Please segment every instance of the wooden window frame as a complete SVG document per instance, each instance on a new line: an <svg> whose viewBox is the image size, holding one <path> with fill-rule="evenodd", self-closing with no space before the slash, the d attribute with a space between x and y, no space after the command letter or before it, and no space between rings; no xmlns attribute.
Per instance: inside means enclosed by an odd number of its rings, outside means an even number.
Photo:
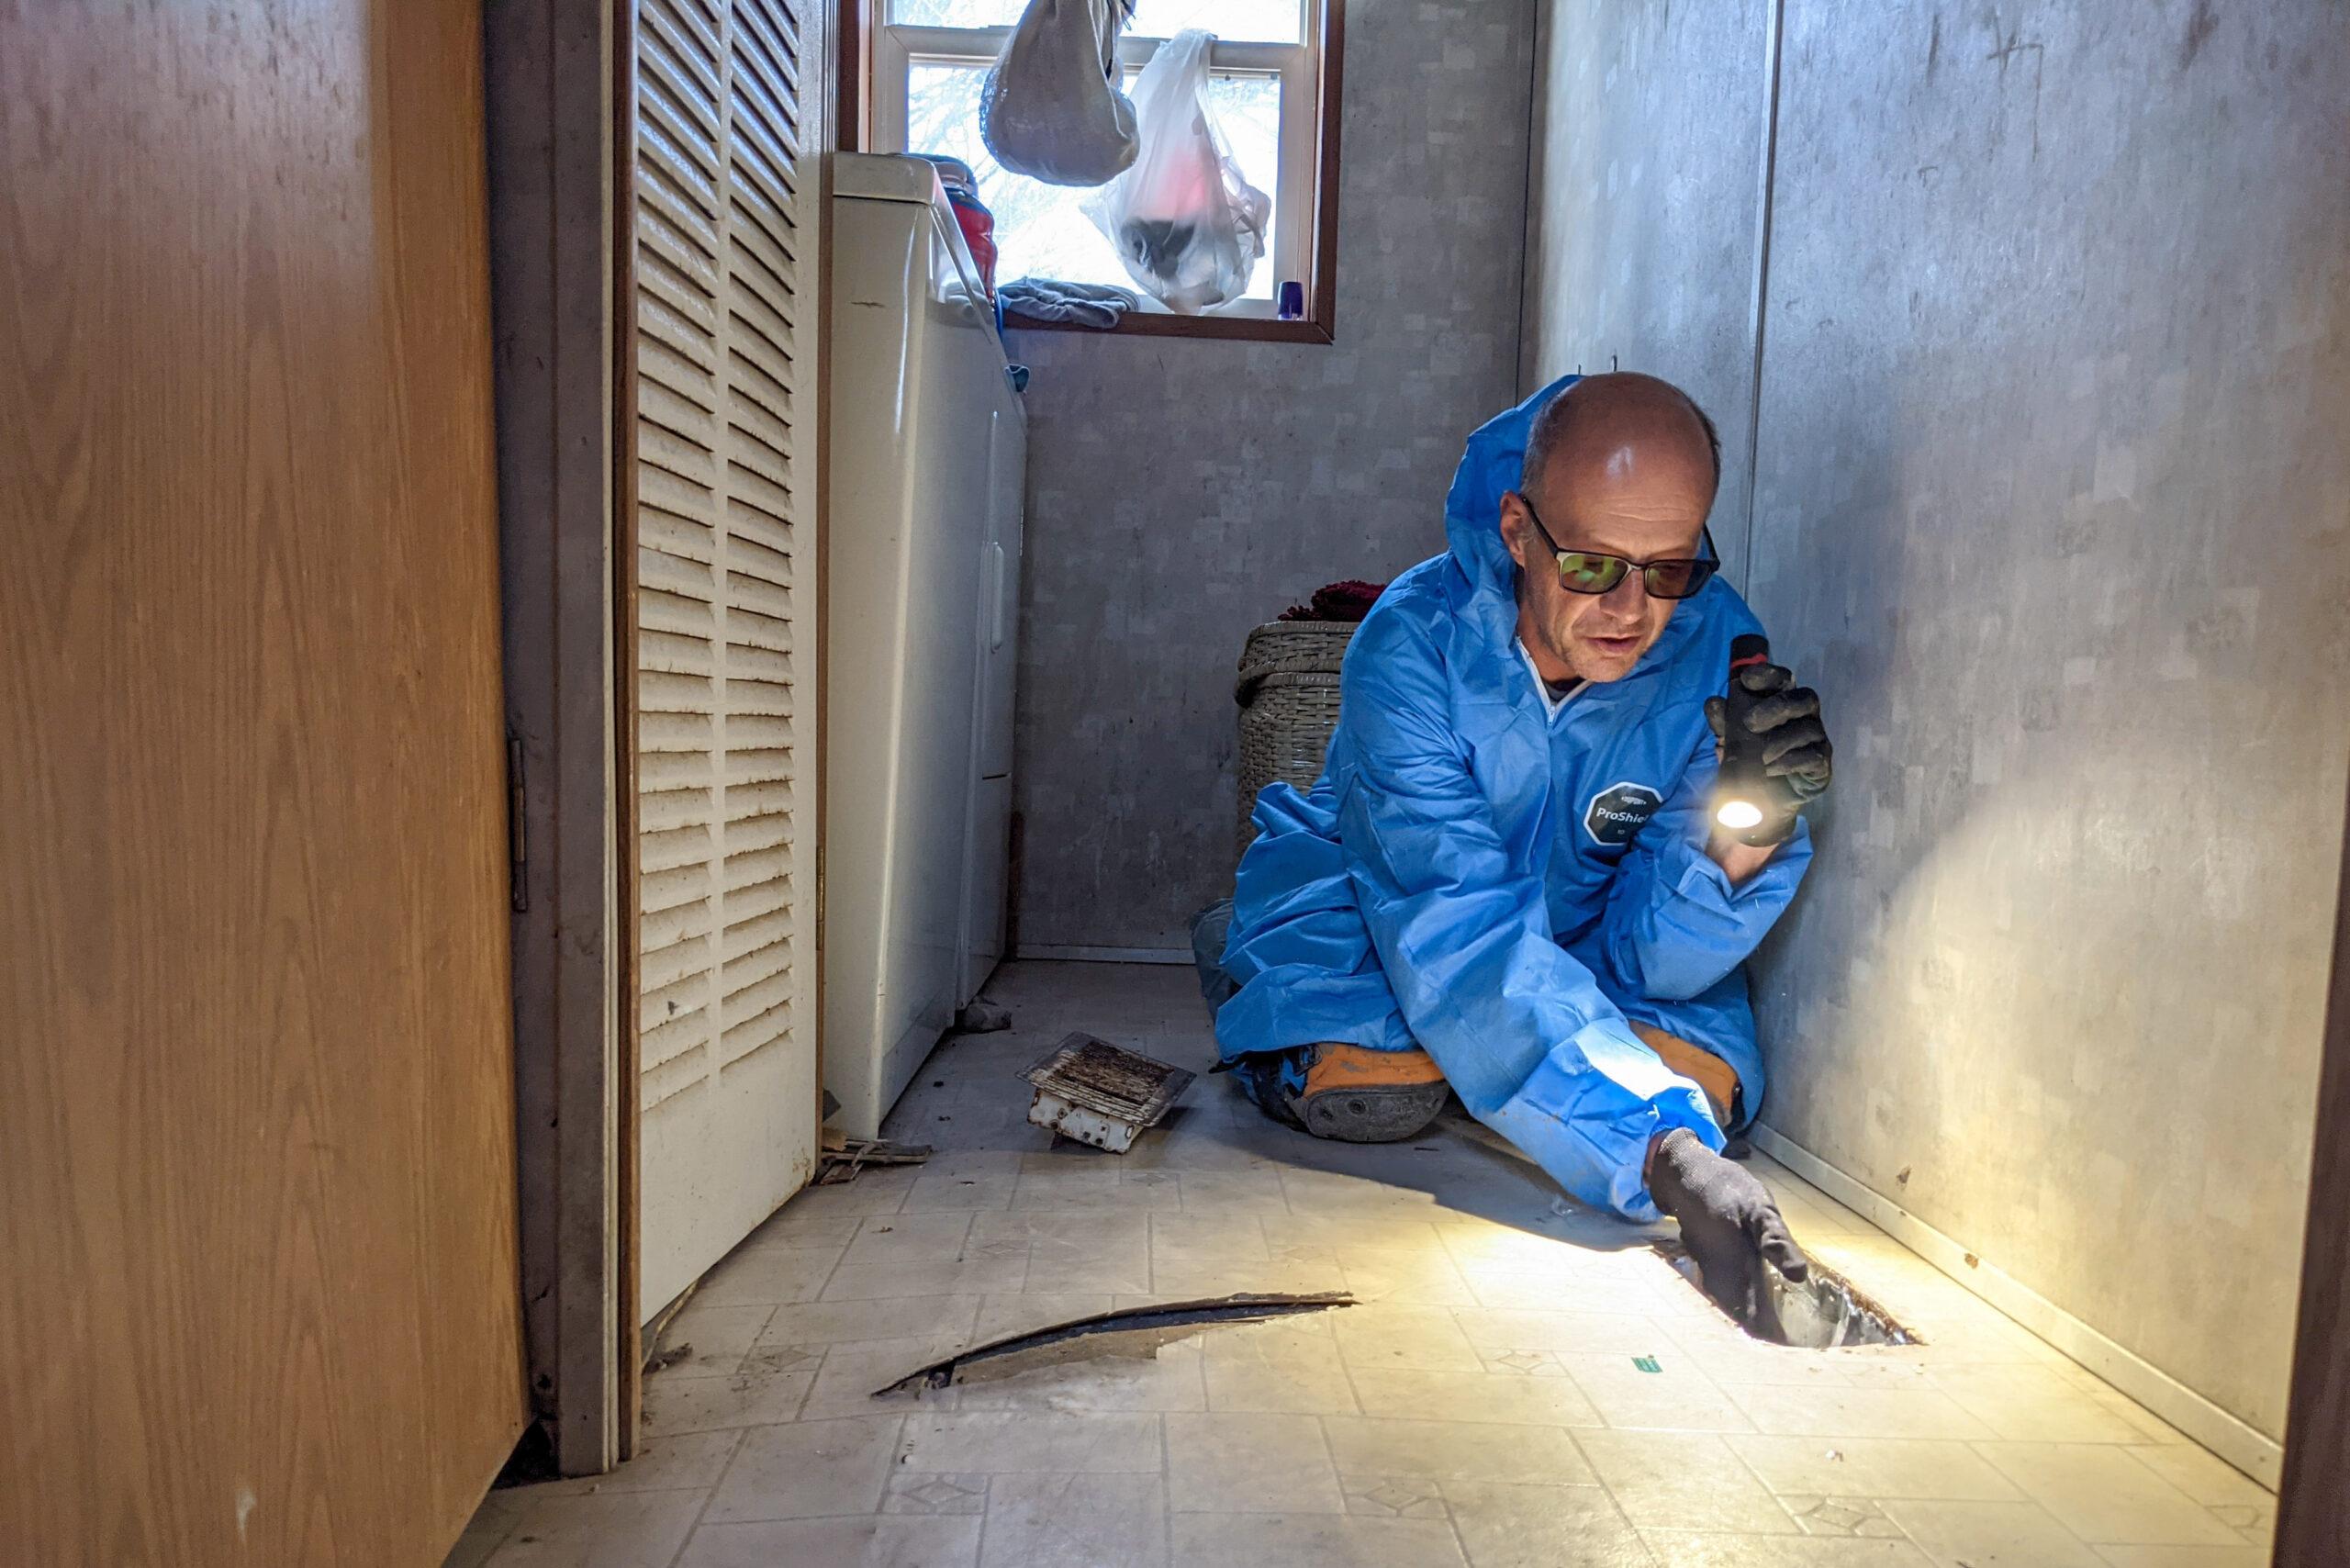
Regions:
<svg viewBox="0 0 2350 1568"><path fill-rule="evenodd" d="M1297 320L1239 315L1187 316L1159 311L1130 311L1106 335L1326 344L1335 341L1337 270L1338 193L1345 0L1321 0L1320 27L1316 48L1310 156L1302 149L1294 152L1311 169L1311 222L1302 257L1305 267L1306 316ZM839 42L840 134L844 150L867 151L875 147L876 67L887 43L880 39L879 8L887 0L845 0L841 8ZM1103 334L1102 330L1036 320L1008 311L1007 326L1016 329ZM1289 145L1292 126L1284 124L1284 147Z"/></svg>

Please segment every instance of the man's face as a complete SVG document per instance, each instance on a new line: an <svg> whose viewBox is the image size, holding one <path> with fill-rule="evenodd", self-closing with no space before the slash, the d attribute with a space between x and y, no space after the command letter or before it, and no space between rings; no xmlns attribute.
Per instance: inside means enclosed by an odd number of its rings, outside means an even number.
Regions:
<svg viewBox="0 0 2350 1568"><path fill-rule="evenodd" d="M1623 556L1636 562L1695 557L1715 487L1710 465L1664 443L1643 442L1594 454L1555 457L1527 497L1559 547ZM1500 527L1518 568L1519 634L1550 679L1559 666L1582 681L1610 682L1628 675L1669 623L1676 601L1649 597L1641 572L1634 570L1605 595L1578 594L1562 586L1555 554L1535 528L1525 500L1514 493L1504 499Z"/></svg>

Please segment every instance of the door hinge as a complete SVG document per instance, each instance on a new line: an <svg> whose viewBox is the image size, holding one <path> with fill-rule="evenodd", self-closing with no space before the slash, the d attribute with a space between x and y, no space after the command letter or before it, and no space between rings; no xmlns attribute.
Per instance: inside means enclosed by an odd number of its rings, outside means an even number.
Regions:
<svg viewBox="0 0 2350 1568"><path fill-rule="evenodd" d="M514 913L525 913L529 910L525 821L525 753L520 736L510 729L507 732L508 791L510 907Z"/></svg>

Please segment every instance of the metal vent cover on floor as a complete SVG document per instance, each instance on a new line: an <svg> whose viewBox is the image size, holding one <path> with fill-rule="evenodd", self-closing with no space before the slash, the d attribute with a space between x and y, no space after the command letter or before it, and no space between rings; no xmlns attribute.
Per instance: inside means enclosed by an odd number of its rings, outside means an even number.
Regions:
<svg viewBox="0 0 2350 1568"><path fill-rule="evenodd" d="M1063 1136L1115 1152L1125 1152L1141 1132L1160 1119L1194 1080L1194 1073L1127 1050L1087 1034L1071 1033L1054 1052L1021 1075L1037 1090L1029 1120Z"/></svg>

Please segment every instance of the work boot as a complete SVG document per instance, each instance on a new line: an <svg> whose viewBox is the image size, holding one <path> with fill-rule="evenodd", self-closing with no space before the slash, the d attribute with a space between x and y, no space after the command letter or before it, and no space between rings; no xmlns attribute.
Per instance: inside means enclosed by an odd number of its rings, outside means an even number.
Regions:
<svg viewBox="0 0 2350 1568"><path fill-rule="evenodd" d="M1367 1143L1401 1141L1416 1136L1432 1123L1444 1108L1450 1092L1439 1069L1427 1052L1416 1047L1401 1051L1372 1049L1348 1044L1326 1042L1313 1047L1304 1091L1293 1098L1292 1106L1304 1130L1315 1137L1342 1141Z"/></svg>

